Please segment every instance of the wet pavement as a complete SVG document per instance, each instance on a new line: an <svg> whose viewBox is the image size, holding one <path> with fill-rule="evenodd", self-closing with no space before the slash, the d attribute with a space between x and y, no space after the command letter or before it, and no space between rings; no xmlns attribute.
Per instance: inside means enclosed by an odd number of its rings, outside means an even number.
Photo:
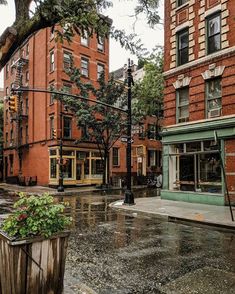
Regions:
<svg viewBox="0 0 235 294"><path fill-rule="evenodd" d="M61 200L70 202L71 207L66 213L72 216L74 220L68 248L65 277L65 294L83 293L118 294L156 293L169 294L192 294L212 294L235 293L235 235L232 233L168 222L160 218L142 215L132 212L111 210L109 204L123 197L117 192L110 195L95 193L77 196L57 197ZM6 209L11 203L11 197L2 196L0 200L5 210L0 213L7 213ZM135 197L153 196L154 191L135 192Z"/></svg>

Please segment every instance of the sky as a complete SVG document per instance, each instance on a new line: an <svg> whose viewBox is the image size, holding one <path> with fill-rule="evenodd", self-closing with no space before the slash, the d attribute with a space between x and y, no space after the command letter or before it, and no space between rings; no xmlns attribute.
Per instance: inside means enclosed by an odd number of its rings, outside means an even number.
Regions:
<svg viewBox="0 0 235 294"><path fill-rule="evenodd" d="M157 45L163 45L164 34L163 30L163 26L159 24L155 29L150 29L145 20L144 17L140 18L136 21L135 17L131 17L133 13L136 2L136 0L114 0L113 8L109 9L107 13L112 20L113 18L113 25L119 29L125 30L126 34L134 33L138 34L141 40L144 45L149 51ZM136 63L137 58L124 49L115 41L111 39L110 42L110 72L121 67L127 63L128 57ZM5 6L3 5L0 6L0 34L4 31L7 26L11 26L14 21L15 14L14 9L14 0L8 0L8 5ZM160 0L160 15L163 19L163 0ZM3 87L3 73L0 73L0 88Z"/></svg>

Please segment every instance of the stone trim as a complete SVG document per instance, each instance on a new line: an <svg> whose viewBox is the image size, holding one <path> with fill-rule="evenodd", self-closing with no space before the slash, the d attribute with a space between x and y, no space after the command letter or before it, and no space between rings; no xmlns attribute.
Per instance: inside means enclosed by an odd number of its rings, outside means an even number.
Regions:
<svg viewBox="0 0 235 294"><path fill-rule="evenodd" d="M222 5L220 4L218 5L215 6L215 7L208 9L210 10L205 11L204 17L206 18L211 15L221 11L222 9Z"/></svg>
<svg viewBox="0 0 235 294"><path fill-rule="evenodd" d="M210 65L209 64L209 69L202 73L201 74L204 80L206 80L216 77L222 76L225 68L225 66L218 66L217 68L215 63Z"/></svg>
<svg viewBox="0 0 235 294"><path fill-rule="evenodd" d="M229 48L223 49L212 54L202 57L199 59L192 61L188 63L169 70L163 73L163 76L166 77L170 75L172 75L183 70L187 70L189 68L193 68L193 67L207 62L214 58L221 57L222 57L227 54L234 53L235 53L235 46Z"/></svg>
<svg viewBox="0 0 235 294"><path fill-rule="evenodd" d="M191 81L192 77L186 76L186 77L183 75L179 75L177 79L173 84L174 88L177 89L184 87L190 86L189 85Z"/></svg>

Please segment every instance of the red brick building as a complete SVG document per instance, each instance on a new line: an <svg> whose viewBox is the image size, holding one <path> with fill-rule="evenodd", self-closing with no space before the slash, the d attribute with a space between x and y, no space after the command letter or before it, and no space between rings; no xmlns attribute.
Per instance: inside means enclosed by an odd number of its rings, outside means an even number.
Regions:
<svg viewBox="0 0 235 294"><path fill-rule="evenodd" d="M76 125L76 120L72 113L62 106L62 112L60 101L54 99L51 94L36 92L23 92L19 97L17 103L17 112L13 113L9 111L9 102L5 100L4 123L4 180L15 183L20 180L24 184L33 184L37 178L37 184L55 186L59 185L59 175L60 137L62 133L63 145L63 163L64 185L101 184L103 170L99 153L96 144L86 142L74 143L77 139L81 138L82 132ZM32 89L46 90L51 88L58 89L65 87L66 91L76 94L76 88L70 81L64 69L68 66L72 55L76 66L80 68L84 77L84 82L90 81L95 85L101 71L105 70L105 76L108 77L109 69L109 43L107 39L103 42L95 37L91 38L82 38L76 35L71 44L55 42L54 37L48 28L31 36L14 54L4 70L4 86L5 96L9 97L11 86L16 86L21 82L23 86ZM159 121L155 116L138 125L139 129L133 135L132 158L132 176L146 176L151 167L158 167L162 166L161 155L161 144L157 139L159 132L157 126ZM126 174L126 143L119 140L112 149L110 153L110 174L114 184L119 185L121 180ZM62 113L62 121L60 114Z"/></svg>
<svg viewBox="0 0 235 294"><path fill-rule="evenodd" d="M4 125L4 177L6 181L16 182L19 176L23 182L35 182L37 177L37 184L44 185L58 185L59 173L59 140L62 133L63 143L64 185L87 184L100 183L102 178L101 161L96 145L89 143L74 144L75 140L81 137L81 131L76 126L76 120L72 113L62 106L62 131L60 118L61 108L60 101L54 99L51 95L46 93L24 92L18 99L17 112L12 114L8 108L8 102L5 102ZM4 83L5 95L9 97L12 84L17 84L22 80L22 85L29 88L44 89L54 88L59 90L63 85L67 91L73 94L76 89L72 84L64 70L69 64L71 55L73 56L75 65L80 68L83 75L84 81L90 81L96 85L98 76L103 69L107 78L109 71L109 41L94 37L90 38L74 36L72 44L56 42L49 28L40 31L30 37L14 54L4 70Z"/></svg>
<svg viewBox="0 0 235 294"><path fill-rule="evenodd" d="M235 204L235 92L234 82L235 74L235 6L233 0L165 0L165 64L164 68L165 84L164 109L163 152L163 169L164 167L162 198L169 199L223 205L227 203L226 189L227 185L231 200ZM223 175L223 165L226 176Z"/></svg>
<svg viewBox="0 0 235 294"><path fill-rule="evenodd" d="M161 118L157 116L148 117L136 125L132 126L133 130L132 131L132 176L134 184L139 184L144 183L144 177L154 173L162 167L162 148L159 135L160 128L161 122ZM110 163L111 165L111 175L114 183L119 184L117 182L125 178L126 172L126 147L127 143L121 138L114 146L112 149L112 158ZM132 75L134 82L136 82L143 79L145 73L144 68L138 69L134 63L132 66ZM111 73L115 79L122 82L125 78L126 72L123 67ZM135 103L132 99L132 105Z"/></svg>

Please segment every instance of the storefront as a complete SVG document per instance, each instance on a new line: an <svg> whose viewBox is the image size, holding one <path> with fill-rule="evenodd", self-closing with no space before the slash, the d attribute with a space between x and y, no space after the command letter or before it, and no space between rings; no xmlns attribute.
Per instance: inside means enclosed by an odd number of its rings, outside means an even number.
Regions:
<svg viewBox="0 0 235 294"><path fill-rule="evenodd" d="M63 163L62 161L63 169L64 185L92 184L100 184L102 181L103 167L99 152L95 150L88 150L78 149L67 147L63 149ZM54 147L49 149L49 185L58 185L59 177L59 147Z"/></svg>
<svg viewBox="0 0 235 294"><path fill-rule="evenodd" d="M232 153L227 151L231 149L234 143L235 133L235 118L230 116L223 118L200 122L188 123L187 126L183 124L171 126L163 130L163 188L160 196L164 199L221 205L226 203L225 186L227 183L229 192L233 194L233 184L231 178L235 172L235 166L230 165ZM226 175L225 180L223 174L223 167Z"/></svg>

